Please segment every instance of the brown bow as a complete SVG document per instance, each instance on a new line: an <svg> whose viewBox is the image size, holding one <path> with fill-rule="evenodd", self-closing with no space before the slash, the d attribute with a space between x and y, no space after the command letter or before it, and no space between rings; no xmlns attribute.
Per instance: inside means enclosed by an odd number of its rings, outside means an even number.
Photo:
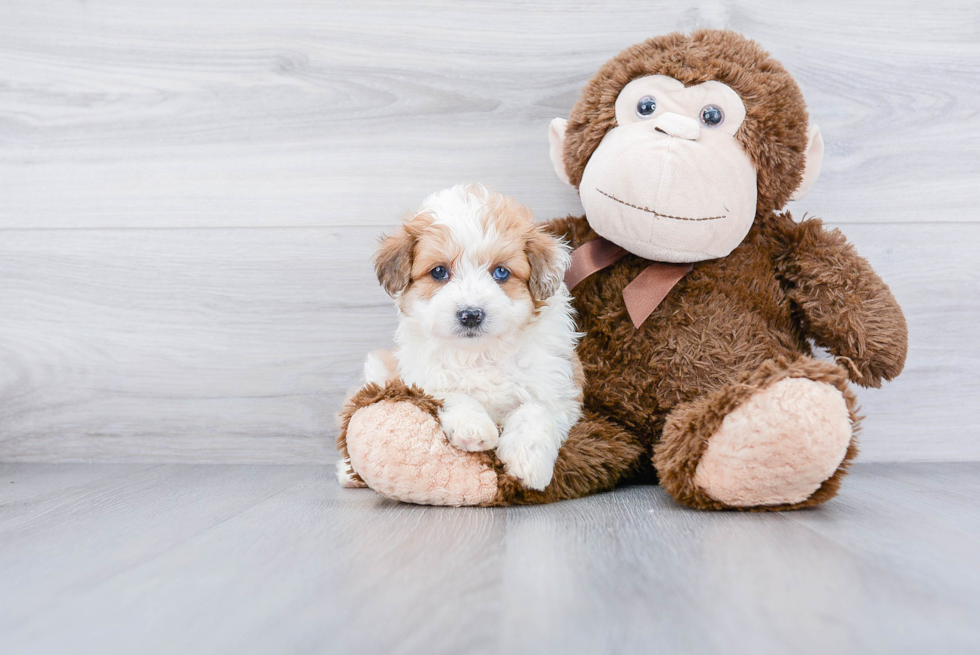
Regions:
<svg viewBox="0 0 980 655"><path fill-rule="evenodd" d="M687 274L693 270L693 265L689 263L677 263L653 262L624 288L622 293L625 305L635 328L639 328L650 314L655 310L674 286ZM564 277L565 284L571 290L590 275L615 263L628 254L628 251L603 238L599 237L582 245L573 251L571 264Z"/></svg>

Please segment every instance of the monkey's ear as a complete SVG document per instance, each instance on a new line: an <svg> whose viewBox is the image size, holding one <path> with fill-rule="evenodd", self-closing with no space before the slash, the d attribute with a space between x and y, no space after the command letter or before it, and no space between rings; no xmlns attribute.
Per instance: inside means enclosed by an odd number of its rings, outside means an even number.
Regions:
<svg viewBox="0 0 980 655"><path fill-rule="evenodd" d="M563 118L556 118L551 121L549 131L550 153L550 158L556 173L560 180L569 185L572 185L565 170L564 155L565 132L567 124L567 120Z"/></svg>
<svg viewBox="0 0 980 655"><path fill-rule="evenodd" d="M808 143L805 158L805 167L801 182L799 186L789 200L798 200L805 196L816 181L820 173L824 151L824 144L819 127L813 123L808 128Z"/></svg>
<svg viewBox="0 0 980 655"><path fill-rule="evenodd" d="M415 240L402 225L396 233L383 239L374 257L375 271L378 279L385 291L394 298L403 292L408 286L411 279L412 259Z"/></svg>

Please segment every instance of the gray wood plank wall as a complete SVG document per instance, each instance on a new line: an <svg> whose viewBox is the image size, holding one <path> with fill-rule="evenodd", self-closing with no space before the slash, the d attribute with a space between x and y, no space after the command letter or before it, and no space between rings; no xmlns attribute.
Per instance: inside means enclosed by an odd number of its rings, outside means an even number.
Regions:
<svg viewBox="0 0 980 655"><path fill-rule="evenodd" d="M0 1L0 459L23 461L105 461L328 462L332 457L333 415L366 350L388 344L395 318L367 263L377 236L429 192L462 181L479 181L528 203L541 219L581 211L576 195L551 173L546 138L549 119L567 114L583 84L602 62L624 47L664 31L730 27L762 42L796 75L828 145L823 174L814 191L791 209L820 216L846 233L889 282L910 319L911 348L907 371L897 382L860 394L867 418L863 434L863 460L978 460L980 325L980 4L965 1L688 2L531 3L202 1L134 2Z"/></svg>

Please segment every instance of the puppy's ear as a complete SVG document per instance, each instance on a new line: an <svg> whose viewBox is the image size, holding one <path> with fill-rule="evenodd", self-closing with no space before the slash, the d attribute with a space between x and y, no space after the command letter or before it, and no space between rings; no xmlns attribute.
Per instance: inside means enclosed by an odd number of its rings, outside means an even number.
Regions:
<svg viewBox="0 0 980 655"><path fill-rule="evenodd" d="M531 230L526 243L526 252L531 270L529 282L529 288L532 295L537 301L543 301L554 295L559 289L563 281L563 276L570 263L570 254L567 246L544 230L542 226L538 225Z"/></svg>
<svg viewBox="0 0 980 655"><path fill-rule="evenodd" d="M382 240L379 248L374 257L375 270L378 280L386 292L392 297L396 297L407 288L411 280L412 263L415 239L403 225L392 235L386 237Z"/></svg>

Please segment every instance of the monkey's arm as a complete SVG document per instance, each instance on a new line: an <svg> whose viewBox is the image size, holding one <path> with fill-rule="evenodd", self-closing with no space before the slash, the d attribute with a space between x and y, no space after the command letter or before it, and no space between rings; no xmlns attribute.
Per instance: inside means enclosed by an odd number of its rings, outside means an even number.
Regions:
<svg viewBox="0 0 980 655"><path fill-rule="evenodd" d="M819 219L808 219L784 232L784 251L777 259L777 268L788 288L788 293L799 313L804 329L817 345L828 349L847 370L851 379L862 386L880 387L882 380L890 380L898 375L904 367L907 351L907 327L905 317L888 287L838 230L826 230Z"/></svg>

